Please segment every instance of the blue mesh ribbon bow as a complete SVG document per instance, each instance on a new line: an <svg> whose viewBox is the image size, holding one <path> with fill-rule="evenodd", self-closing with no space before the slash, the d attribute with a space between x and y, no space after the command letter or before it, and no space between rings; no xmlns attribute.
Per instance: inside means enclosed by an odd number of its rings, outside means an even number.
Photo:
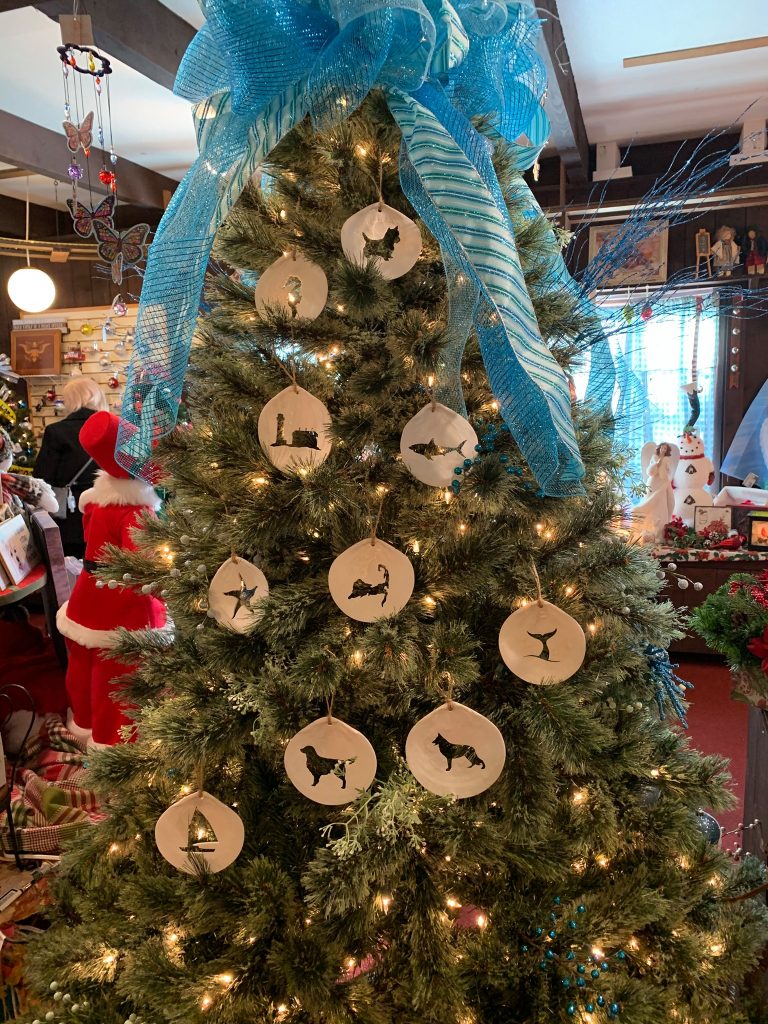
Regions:
<svg viewBox="0 0 768 1024"><path fill-rule="evenodd" d="M679 666L670 662L669 655L666 650L658 646L648 644L645 649L645 654L652 679L655 685L655 697L659 713L660 720L664 720L666 716L666 703L669 702L682 725L688 729L686 713L680 697L686 690L694 688L693 684L676 675L674 670Z"/></svg>
<svg viewBox="0 0 768 1024"><path fill-rule="evenodd" d="M241 192L276 144L307 115L323 129L348 117L374 87L381 87L402 130L401 179L405 194L439 242L445 259L450 301L449 337L440 392L456 408L462 407L458 370L469 330L476 328L489 379L503 416L544 492L555 497L581 493L582 466L573 427L567 378L541 336L519 260L514 231L492 163L490 143L472 126L472 116L494 114L496 130L512 144L520 170L533 164L550 130L541 104L546 78L533 42L538 22L527 3L496 0L241 0L199 0L207 21L183 56L174 92L192 101L200 155L172 197L149 251L116 457L130 472L140 475L156 438L173 429L206 270L215 234ZM576 288L558 254L552 266L561 287ZM530 216L540 211L522 178L517 188Z"/></svg>

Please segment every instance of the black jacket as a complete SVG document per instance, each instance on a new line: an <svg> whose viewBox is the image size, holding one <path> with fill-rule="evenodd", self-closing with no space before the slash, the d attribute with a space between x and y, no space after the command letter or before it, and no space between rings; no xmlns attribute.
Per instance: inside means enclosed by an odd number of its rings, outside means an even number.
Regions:
<svg viewBox="0 0 768 1024"><path fill-rule="evenodd" d="M79 443L79 433L82 426L93 413L91 409L81 409L46 427L38 456L32 473L54 487L65 487L90 458ZM57 520L60 528L65 553L82 557L84 549L82 517L79 511L69 512L65 520ZM71 489L77 501L82 492L92 486L98 467L93 462L81 475Z"/></svg>

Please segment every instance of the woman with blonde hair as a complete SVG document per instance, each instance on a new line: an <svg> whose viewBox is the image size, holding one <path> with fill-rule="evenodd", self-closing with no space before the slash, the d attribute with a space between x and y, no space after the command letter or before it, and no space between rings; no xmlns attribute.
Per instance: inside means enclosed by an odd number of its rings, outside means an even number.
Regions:
<svg viewBox="0 0 768 1024"><path fill-rule="evenodd" d="M67 415L46 427L34 471L35 475L57 488L69 488L73 501L59 511L59 525L65 554L83 558L85 549L81 514L77 506L81 493L92 486L98 468L79 443L80 429L93 413L107 409L107 401L99 385L92 379L80 376L68 381L61 393Z"/></svg>

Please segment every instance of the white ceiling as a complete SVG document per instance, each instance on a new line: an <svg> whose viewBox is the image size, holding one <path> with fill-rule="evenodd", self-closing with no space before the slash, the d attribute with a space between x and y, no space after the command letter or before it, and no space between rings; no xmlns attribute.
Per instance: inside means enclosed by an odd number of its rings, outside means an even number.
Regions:
<svg viewBox="0 0 768 1024"><path fill-rule="evenodd" d="M591 142L656 141L701 135L714 127L725 127L740 119L747 106L758 100L752 112L768 118L768 46L727 55L710 56L624 70L622 60L628 57L768 35L768 0L729 3L724 0L559 0L558 8L588 136Z"/></svg>
<svg viewBox="0 0 768 1024"><path fill-rule="evenodd" d="M650 141L696 135L737 121L748 105L758 100L753 112L768 118L768 48L631 69L621 66L624 57L768 34L768 0L729 4L716 0L559 0L559 11L590 142L611 141ZM197 155L189 104L115 59L111 87L114 136L117 154L178 179ZM61 131L63 104L61 65L55 49L60 41L57 23L30 7L0 14L0 37L4 43L0 74L0 107L50 129ZM197 0L161 0L169 8L197 28L204 22ZM31 200L46 206L56 206L52 179L30 177ZM24 198L26 181L22 178L0 179L0 194ZM62 136L60 208L68 192L67 153Z"/></svg>

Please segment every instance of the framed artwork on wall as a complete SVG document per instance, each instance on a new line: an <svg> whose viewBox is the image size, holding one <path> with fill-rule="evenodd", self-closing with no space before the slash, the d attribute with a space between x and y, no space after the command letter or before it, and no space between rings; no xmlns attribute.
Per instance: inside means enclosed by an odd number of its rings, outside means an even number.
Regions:
<svg viewBox="0 0 768 1024"><path fill-rule="evenodd" d="M13 371L23 377L38 376L55 376L61 373L61 344L62 332L58 329L37 329L35 330L15 330L11 332L11 364Z"/></svg>
<svg viewBox="0 0 768 1024"><path fill-rule="evenodd" d="M639 240L629 253L621 267L603 283L608 286L628 286L664 283L667 279L668 224L658 221L650 223L649 230L653 232ZM617 235L622 228L621 224L591 225L589 235L589 259L591 260L598 254L602 247Z"/></svg>

